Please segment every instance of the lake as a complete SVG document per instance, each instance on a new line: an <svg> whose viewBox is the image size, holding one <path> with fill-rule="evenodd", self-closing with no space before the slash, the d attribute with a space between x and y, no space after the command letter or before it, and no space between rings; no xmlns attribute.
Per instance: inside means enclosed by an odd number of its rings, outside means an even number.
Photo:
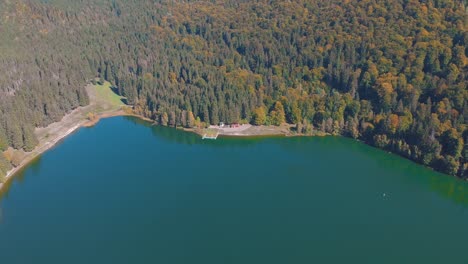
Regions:
<svg viewBox="0 0 468 264"><path fill-rule="evenodd" d="M93 128L82 128L24 169L11 183L0 199L0 262L5 264L28 263L42 264L85 263L198 263L202 264L242 263L468 263L468 183L430 170L399 157L346 138L333 137L259 138L220 138L216 140L203 140L197 135L169 128L154 126L135 118L118 117L103 120Z"/></svg>

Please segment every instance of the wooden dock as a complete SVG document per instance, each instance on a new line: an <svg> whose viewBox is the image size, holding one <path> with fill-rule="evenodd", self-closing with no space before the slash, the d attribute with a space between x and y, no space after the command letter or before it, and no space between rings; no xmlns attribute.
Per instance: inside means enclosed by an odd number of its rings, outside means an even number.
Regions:
<svg viewBox="0 0 468 264"><path fill-rule="evenodd" d="M216 131L211 130L213 131L206 131L203 136L202 139L209 139L216 140L219 135L219 130L214 130Z"/></svg>
<svg viewBox="0 0 468 264"><path fill-rule="evenodd" d="M217 134L213 135L209 135L205 134L203 135L202 139L209 139L216 140L219 134L218 132Z"/></svg>

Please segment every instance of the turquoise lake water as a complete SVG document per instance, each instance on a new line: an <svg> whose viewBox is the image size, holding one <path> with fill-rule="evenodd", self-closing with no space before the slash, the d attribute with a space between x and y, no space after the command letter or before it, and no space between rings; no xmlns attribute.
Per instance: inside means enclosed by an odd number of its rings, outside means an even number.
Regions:
<svg viewBox="0 0 468 264"><path fill-rule="evenodd" d="M96 127L80 129L22 171L0 197L0 264L57 263L201 263L269 263L468 263L468 183L433 171L396 156L349 139L336 137L258 138L220 138L216 141L202 140L199 136L169 128L153 126L134 118L118 117L102 120Z"/></svg>

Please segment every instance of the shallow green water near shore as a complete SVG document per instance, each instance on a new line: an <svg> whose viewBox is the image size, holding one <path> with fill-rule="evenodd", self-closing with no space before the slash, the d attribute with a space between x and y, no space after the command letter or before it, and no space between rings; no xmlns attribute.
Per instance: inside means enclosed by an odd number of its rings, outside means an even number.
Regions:
<svg viewBox="0 0 468 264"><path fill-rule="evenodd" d="M318 138L268 138L258 139L222 138L215 141L202 140L196 135L162 127L155 127L133 118L118 117L104 120L94 127L80 129L28 167L17 177L0 199L0 262L5 264L28 263L204 263L430 263L468 263L468 183L435 172L398 157L345 138L332 137Z"/></svg>

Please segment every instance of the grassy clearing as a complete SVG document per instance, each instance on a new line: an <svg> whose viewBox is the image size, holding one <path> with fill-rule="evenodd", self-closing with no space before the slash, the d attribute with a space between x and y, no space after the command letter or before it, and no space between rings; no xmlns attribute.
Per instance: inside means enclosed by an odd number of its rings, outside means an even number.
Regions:
<svg viewBox="0 0 468 264"><path fill-rule="evenodd" d="M125 105L122 100L125 97L120 96L114 92L111 88L111 84L109 82L105 82L105 83L101 85L97 84L93 86L96 92L96 100L100 102L104 102L110 106L119 108Z"/></svg>
<svg viewBox="0 0 468 264"><path fill-rule="evenodd" d="M87 107L83 108L81 112L83 117L90 121L84 126L91 126L98 122L101 117L114 115L121 110L126 110L125 97L120 96L113 91L111 83L107 82L100 84L96 78L93 82L87 85L86 89L90 99L90 103Z"/></svg>
<svg viewBox="0 0 468 264"><path fill-rule="evenodd" d="M90 105L89 105L81 110L82 116L86 118L91 121L97 122L100 118L98 116L107 114L121 110L126 106L124 102L125 101L125 97L120 96L113 91L111 83L107 82L100 84L96 80L91 84L87 85L86 89L90 99Z"/></svg>

